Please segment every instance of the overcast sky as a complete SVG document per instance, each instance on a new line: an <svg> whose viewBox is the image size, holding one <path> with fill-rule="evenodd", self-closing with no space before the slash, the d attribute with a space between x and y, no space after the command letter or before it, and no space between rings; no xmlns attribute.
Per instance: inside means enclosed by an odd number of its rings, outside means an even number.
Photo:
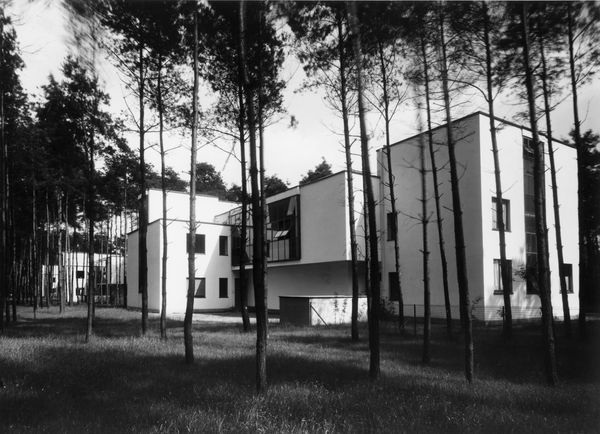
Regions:
<svg viewBox="0 0 600 434"><path fill-rule="evenodd" d="M320 162L322 157L332 164L334 171L343 170L345 165L341 144L341 120L332 113L323 102L321 94L298 91L304 75L301 67L295 59L291 58L286 61L282 76L289 84L284 93L284 104L287 110L279 122L269 127L265 132L266 146L265 162L267 174L276 174L293 186L310 169ZM47 82L50 73L60 77L59 66L68 53L69 23L55 2L34 2L18 1L8 12L13 18L25 66L21 74L21 80L27 92L34 95L40 95L40 87ZM232 143L220 142L218 147L206 145L200 137L198 160L210 162L221 172L226 183L240 183L239 165L222 148L231 149ZM580 94L580 113L584 128L600 132L600 81L597 77L593 83L585 87ZM111 110L116 114L124 113L127 108L123 98L129 98L116 68L108 61L103 61L99 69L99 75L111 97ZM168 147L172 149L167 156L167 165L173 166L184 178L188 178L190 137L171 134L168 138ZM399 110L391 130L392 142L398 141L416 132L416 117L414 108L408 105ZM569 95L552 114L556 138L565 138L572 125L572 101ZM383 126L378 116L372 112L368 119L372 138L370 144L374 150L384 145ZM507 94L496 108L497 116L511 120L518 109L513 103L514 98ZM473 97L469 103L461 106L453 115L458 117L477 110L487 111L486 106L479 98ZM153 144L157 142L156 134L149 134L147 160L159 168L159 156ZM128 138L134 150L140 145L132 133ZM290 128L290 118L293 114L298 123L295 128ZM370 161L374 162L374 152ZM133 98L131 104L136 105Z"/></svg>

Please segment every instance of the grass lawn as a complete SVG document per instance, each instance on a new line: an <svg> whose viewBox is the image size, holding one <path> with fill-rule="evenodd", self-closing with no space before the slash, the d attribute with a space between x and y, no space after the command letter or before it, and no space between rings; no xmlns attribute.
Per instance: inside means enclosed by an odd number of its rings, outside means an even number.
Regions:
<svg viewBox="0 0 600 434"><path fill-rule="evenodd" d="M0 432L42 431L57 432L334 432L594 432L600 431L600 322L591 323L592 335L587 343L565 340L557 327L560 386L552 388L544 385L540 327L532 324L516 326L514 339L507 343L500 338L500 327L475 326L475 383L466 385L463 373L463 347L460 339L446 340L442 324L433 327L432 362L427 368L420 363L421 337L399 337L392 322L382 324L382 377L377 383L368 380L368 347L366 328L361 329L361 342L351 342L348 327L299 328L274 325L270 326L268 370L270 389L263 397L254 394L254 358L255 334L243 334L238 324L194 323L195 365L186 366L183 357L182 322L171 321L168 342L159 341L157 316L151 316L151 334L144 338L139 337L140 313L114 309L97 309L96 336L90 344L84 344L85 309L71 307L61 318L55 310L41 309L34 321L29 308L20 310L20 321L0 337Z"/></svg>

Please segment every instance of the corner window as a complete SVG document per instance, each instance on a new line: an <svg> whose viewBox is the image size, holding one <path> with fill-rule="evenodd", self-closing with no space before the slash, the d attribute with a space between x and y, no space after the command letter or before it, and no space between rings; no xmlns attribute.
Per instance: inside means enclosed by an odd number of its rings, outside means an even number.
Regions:
<svg viewBox="0 0 600 434"><path fill-rule="evenodd" d="M219 236L219 255L222 256L228 256L228 237L226 236Z"/></svg>
<svg viewBox="0 0 600 434"><path fill-rule="evenodd" d="M195 237L195 253L198 254L205 254L205 235L203 234L196 234ZM191 242L191 238L189 233L187 233L186 236L187 245L186 250L188 254L190 251Z"/></svg>
<svg viewBox="0 0 600 434"><path fill-rule="evenodd" d="M196 277L195 280L194 298L206 298L206 279L203 277ZM189 282L189 277L188 280Z"/></svg>
<svg viewBox="0 0 600 434"><path fill-rule="evenodd" d="M563 266L563 271L564 277L566 281L566 285L567 293L573 293L573 269L572 264L568 264L564 263Z"/></svg>
<svg viewBox="0 0 600 434"><path fill-rule="evenodd" d="M228 298L228 278L219 278L219 298Z"/></svg>
<svg viewBox="0 0 600 434"><path fill-rule="evenodd" d="M502 216L504 223L505 231L510 232L511 228L510 221L510 201L503 198L502 203ZM497 217L497 213L498 201L497 197L492 197L492 230L500 230L499 223Z"/></svg>
<svg viewBox="0 0 600 434"><path fill-rule="evenodd" d="M387 222L386 220L387 226L387 239L388 241L392 241L394 236L395 230L395 220L394 215L392 212L388 212L390 213L387 213Z"/></svg>
<svg viewBox="0 0 600 434"><path fill-rule="evenodd" d="M509 287L508 288L509 293L512 294L513 293L512 284L512 260L504 260L505 267L501 267L501 259L494 259L494 294L503 294L503 286L502 271L506 272Z"/></svg>

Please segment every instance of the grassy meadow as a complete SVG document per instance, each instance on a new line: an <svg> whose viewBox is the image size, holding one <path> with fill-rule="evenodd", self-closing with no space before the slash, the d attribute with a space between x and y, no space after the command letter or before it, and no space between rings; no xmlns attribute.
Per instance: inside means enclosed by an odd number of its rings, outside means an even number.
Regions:
<svg viewBox="0 0 600 434"><path fill-rule="evenodd" d="M566 341L558 326L557 334L560 386L545 387L539 325L517 325L514 340L505 343L500 336L500 327L475 326L475 383L467 385L463 373L463 349L460 337L448 341L442 324L433 324L432 362L428 367L421 364L421 337L417 335L399 336L393 323L382 323L382 377L374 383L368 379L368 347L366 326L361 329L361 341L351 342L348 327L305 328L271 325L269 333L269 391L262 396L255 395L254 370L255 334L242 334L241 325L205 322L194 323L195 365L184 364L182 322L170 320L169 341L159 340L157 315L151 315L151 334L140 338L140 313L116 309L97 309L94 341L84 343L85 308L76 307L59 316L55 309L41 309L34 321L30 309L20 309L19 323L11 326L0 339L0 432L343 432L599 432L600 423L600 322L591 323L592 337L586 342Z"/></svg>

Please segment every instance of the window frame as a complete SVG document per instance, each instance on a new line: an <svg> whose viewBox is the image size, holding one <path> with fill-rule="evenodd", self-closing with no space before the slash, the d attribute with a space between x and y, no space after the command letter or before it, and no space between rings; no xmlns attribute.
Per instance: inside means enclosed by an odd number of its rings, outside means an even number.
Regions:
<svg viewBox="0 0 600 434"><path fill-rule="evenodd" d="M393 238L394 232L394 213L390 211L386 215L386 223L387 241L393 241L394 237ZM397 218L396 220L396 226L397 224Z"/></svg>
<svg viewBox="0 0 600 434"><path fill-rule="evenodd" d="M229 256L229 248L228 246L229 242L229 237L225 235L220 235L219 238L219 256Z"/></svg>
<svg viewBox="0 0 600 434"><path fill-rule="evenodd" d="M573 281L573 265L570 263L563 263L563 276L564 274L566 280L567 294L573 294L574 292ZM560 290L562 294L562 289L560 289Z"/></svg>
<svg viewBox="0 0 600 434"><path fill-rule="evenodd" d="M502 211L504 219L504 232L511 232L510 200L503 198L502 201ZM493 195L492 200L492 230L496 231L500 231L498 226L497 215L497 211L498 197Z"/></svg>
<svg viewBox="0 0 600 434"><path fill-rule="evenodd" d="M206 238L205 234L197 233L195 235L196 240L195 245L195 254L206 254ZM187 233L186 234L186 253L190 254L190 240L191 240L189 232Z"/></svg>
<svg viewBox="0 0 600 434"><path fill-rule="evenodd" d="M400 297L400 282L396 271L388 272L388 293L390 301L399 301ZM398 286L395 285L396 281L398 284Z"/></svg>
<svg viewBox="0 0 600 434"><path fill-rule="evenodd" d="M194 294L194 299L206 299L206 278L204 277L195 277ZM201 288L202 285L203 287L203 294L198 294ZM189 277L187 277L186 280L188 283L188 288L189 286ZM196 282L199 282L197 286L196 287Z"/></svg>
<svg viewBox="0 0 600 434"><path fill-rule="evenodd" d="M494 289L494 295L504 295L504 290L502 287L502 275L501 277L502 268L500 265L502 259L496 258L493 259ZM510 289L509 293L512 294L514 293L513 284L512 260L510 259L504 259L508 265L509 279Z"/></svg>
<svg viewBox="0 0 600 434"><path fill-rule="evenodd" d="M219 278L219 298L222 299L228 299L229 297L228 284L229 279L227 278ZM224 282L224 287L223 285ZM224 289L224 294L223 292Z"/></svg>

